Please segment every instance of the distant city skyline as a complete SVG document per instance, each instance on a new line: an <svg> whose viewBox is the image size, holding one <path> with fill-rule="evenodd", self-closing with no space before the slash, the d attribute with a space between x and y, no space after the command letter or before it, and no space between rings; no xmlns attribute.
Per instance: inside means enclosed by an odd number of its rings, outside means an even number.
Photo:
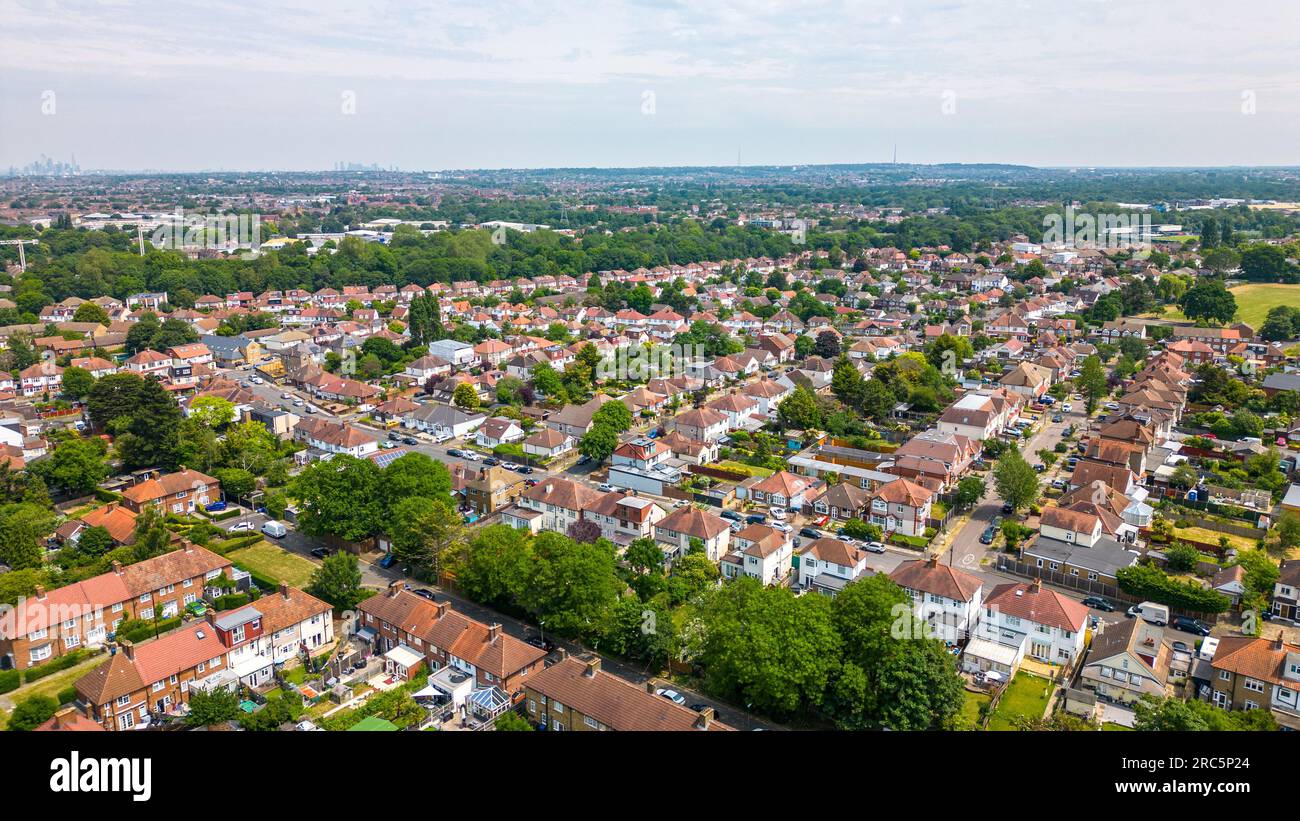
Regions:
<svg viewBox="0 0 1300 821"><path fill-rule="evenodd" d="M912 163L1003 163L1044 167L1300 166L1294 135L1300 132L1299 8L1278 0L1232 6L1196 0L1171 6L1150 0L1053 2L1042 0L919 0L915 2L813 2L793 7L755 0L712 4L643 0L602 3L599 11L561 3L337 3L284 0L257 4L0 0L7 36L0 57L0 168L27 166L41 155L76 158L82 169L184 171L331 170L340 162L408 170L582 167L781 165L891 162Z"/></svg>

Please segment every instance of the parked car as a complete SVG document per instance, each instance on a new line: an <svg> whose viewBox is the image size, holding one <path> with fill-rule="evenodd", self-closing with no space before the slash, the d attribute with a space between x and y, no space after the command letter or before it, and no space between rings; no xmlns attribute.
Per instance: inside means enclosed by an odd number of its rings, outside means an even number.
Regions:
<svg viewBox="0 0 1300 821"><path fill-rule="evenodd" d="M780 507L773 507L769 509L769 514L775 519L781 520L785 519L787 515L787 511Z"/></svg>
<svg viewBox="0 0 1300 821"><path fill-rule="evenodd" d="M281 398L287 400L293 399L293 395L287 392L285 392L281 394Z"/></svg>
<svg viewBox="0 0 1300 821"><path fill-rule="evenodd" d="M310 555L319 559L325 559L330 555L330 551L322 546L311 550Z"/></svg>
<svg viewBox="0 0 1300 821"><path fill-rule="evenodd" d="M799 535L808 538L815 539L822 538L823 536L822 532L813 527L804 527L799 531Z"/></svg>
<svg viewBox="0 0 1300 821"><path fill-rule="evenodd" d="M238 522L229 528L229 532L237 532L252 531L255 529L255 525L251 522L243 521L245 522Z"/></svg>
<svg viewBox="0 0 1300 821"><path fill-rule="evenodd" d="M864 549L869 552L880 554L886 553L886 549L882 542L870 541L864 544Z"/></svg>
<svg viewBox="0 0 1300 821"><path fill-rule="evenodd" d="M526 465L519 465L516 469L517 472L523 475L528 475L534 473L534 468L530 466Z"/></svg>
<svg viewBox="0 0 1300 821"><path fill-rule="evenodd" d="M468 450L460 452L460 456L466 460L472 462L478 461L482 458L476 452Z"/></svg>
<svg viewBox="0 0 1300 821"><path fill-rule="evenodd" d="M1209 625L1197 619L1186 617L1177 617L1172 620L1171 625L1174 629L1190 633L1204 637L1210 635L1211 629Z"/></svg>
<svg viewBox="0 0 1300 821"><path fill-rule="evenodd" d="M218 501L209 504L204 508L209 512L217 512L227 510L227 503L223 501Z"/></svg>
<svg viewBox="0 0 1300 821"><path fill-rule="evenodd" d="M483 462L485 466L496 466L500 465L500 460L493 456L488 457L484 458Z"/></svg>
<svg viewBox="0 0 1300 821"><path fill-rule="evenodd" d="M1068 488L1068 481L1064 479L1056 479L1051 482L1051 487L1055 489L1063 490Z"/></svg>
<svg viewBox="0 0 1300 821"><path fill-rule="evenodd" d="M433 439L436 444L440 444L451 440L455 437L451 434L446 432L442 432L434 435Z"/></svg>
<svg viewBox="0 0 1300 821"><path fill-rule="evenodd" d="M1011 515L1015 512L1015 508L1009 503L1004 503L1001 507L1001 513L1004 515Z"/></svg>
<svg viewBox="0 0 1300 821"><path fill-rule="evenodd" d="M837 539L846 543L850 545L855 545L856 541L851 537L845 534L841 533L836 535Z"/></svg>
<svg viewBox="0 0 1300 821"><path fill-rule="evenodd" d="M702 712L710 707L710 705L703 703L695 703L690 705L690 709L698 713Z"/></svg>
<svg viewBox="0 0 1300 821"><path fill-rule="evenodd" d="M719 513L721 518L738 521L742 518L740 514L731 510L724 510Z"/></svg>
<svg viewBox="0 0 1300 821"><path fill-rule="evenodd" d="M539 482L535 479L530 478L525 481L526 487L535 487Z"/></svg>
<svg viewBox="0 0 1300 821"><path fill-rule="evenodd" d="M381 443L381 449L392 449L398 447L398 443L390 441L385 441Z"/></svg>
<svg viewBox="0 0 1300 821"><path fill-rule="evenodd" d="M426 588L420 588L413 591L414 594L430 601L436 601L435 595L432 591Z"/></svg>
<svg viewBox="0 0 1300 821"><path fill-rule="evenodd" d="M1064 413L1068 413L1072 412L1072 404L1068 402L1063 404L1061 409Z"/></svg>
<svg viewBox="0 0 1300 821"><path fill-rule="evenodd" d="M507 461L502 463L501 466L505 469L511 471L516 471L520 466L516 463L511 462Z"/></svg>
<svg viewBox="0 0 1300 821"><path fill-rule="evenodd" d="M280 522L273 520L269 520L262 525L261 532L266 535L273 538L283 538L287 532L287 528Z"/></svg>
<svg viewBox="0 0 1300 821"><path fill-rule="evenodd" d="M1106 612L1114 612L1116 608L1115 605L1105 598L1098 596L1088 596L1081 601L1085 606Z"/></svg>
<svg viewBox="0 0 1300 821"><path fill-rule="evenodd" d="M585 464L590 461L590 456L583 454L576 460L575 464L580 465Z"/></svg>
<svg viewBox="0 0 1300 821"><path fill-rule="evenodd" d="M997 528L990 526L983 531L980 538L980 542L983 544L988 545L992 543L997 533Z"/></svg>
<svg viewBox="0 0 1300 821"><path fill-rule="evenodd" d="M419 444L419 441L415 437L411 436L405 436L402 440L404 444L414 446Z"/></svg>
<svg viewBox="0 0 1300 821"><path fill-rule="evenodd" d="M455 448L452 448L447 451L447 455L450 457L456 457L458 458L463 456L463 452L459 449Z"/></svg>
<svg viewBox="0 0 1300 821"><path fill-rule="evenodd" d="M554 650L555 646L553 642L539 635L533 635L525 638L525 642L530 645L549 653Z"/></svg>
<svg viewBox="0 0 1300 821"><path fill-rule="evenodd" d="M657 688L656 694L669 700L678 705L685 705L686 700L681 694L674 690L663 688Z"/></svg>
<svg viewBox="0 0 1300 821"><path fill-rule="evenodd" d="M790 533L793 528L788 524L782 521L774 521L770 526L775 529L784 533Z"/></svg>
<svg viewBox="0 0 1300 821"><path fill-rule="evenodd" d="M600 483L598 486L598 490L605 492L611 492L615 490L614 486L608 483Z"/></svg>
<svg viewBox="0 0 1300 821"><path fill-rule="evenodd" d="M1037 463L1033 466L1034 472L1042 473L1047 470L1047 466L1041 463Z"/></svg>
<svg viewBox="0 0 1300 821"><path fill-rule="evenodd" d="M766 516L763 514L752 514L745 517L745 522L749 524L762 524L766 522Z"/></svg>
<svg viewBox="0 0 1300 821"><path fill-rule="evenodd" d="M1172 649L1176 652L1190 653L1190 647L1184 641L1173 641L1171 645Z"/></svg>
<svg viewBox="0 0 1300 821"><path fill-rule="evenodd" d="M1059 413L1053 415L1052 420L1053 423L1059 423L1063 421L1063 416Z"/></svg>
<svg viewBox="0 0 1300 821"><path fill-rule="evenodd" d="M1120 405L1115 402L1111 402L1104 405L1106 410L1115 411L1120 409Z"/></svg>
<svg viewBox="0 0 1300 821"><path fill-rule="evenodd" d="M392 567L396 562L396 556L390 552L380 559L378 563L381 568L387 569Z"/></svg>

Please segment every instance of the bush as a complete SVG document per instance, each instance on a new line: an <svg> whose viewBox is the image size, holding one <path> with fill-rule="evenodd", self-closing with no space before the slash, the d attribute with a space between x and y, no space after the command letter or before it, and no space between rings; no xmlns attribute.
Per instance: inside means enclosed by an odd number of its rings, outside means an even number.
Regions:
<svg viewBox="0 0 1300 821"><path fill-rule="evenodd" d="M249 598L246 594L240 593L223 595L215 599L213 603L214 607L217 611L224 611L234 609L241 607L249 602Z"/></svg>
<svg viewBox="0 0 1300 821"><path fill-rule="evenodd" d="M84 648L80 648L70 653L35 667L28 668L23 674L24 682L29 684L74 666L85 660L89 655L89 651Z"/></svg>
<svg viewBox="0 0 1300 821"><path fill-rule="evenodd" d="M21 673L17 670L10 670L6 671L0 671L0 694L11 692L19 687L21 683Z"/></svg>
<svg viewBox="0 0 1300 821"><path fill-rule="evenodd" d="M78 694L75 686L69 686L59 691L57 695L57 699L61 705L74 703L77 700Z"/></svg>
<svg viewBox="0 0 1300 821"><path fill-rule="evenodd" d="M843 534L855 539L863 539L871 541L879 541L882 535L882 529L877 525L855 518L845 522L842 529Z"/></svg>
<svg viewBox="0 0 1300 821"><path fill-rule="evenodd" d="M182 620L180 616L167 619L163 619L156 622L150 621L145 622L138 620L139 626L125 631L121 628L128 627L125 623L119 627L116 637L118 641L127 640L135 643L147 640L180 626Z"/></svg>
<svg viewBox="0 0 1300 821"><path fill-rule="evenodd" d="M253 545L261 541L263 537L258 533L250 533L244 535L223 540L209 546L208 549L221 555Z"/></svg>

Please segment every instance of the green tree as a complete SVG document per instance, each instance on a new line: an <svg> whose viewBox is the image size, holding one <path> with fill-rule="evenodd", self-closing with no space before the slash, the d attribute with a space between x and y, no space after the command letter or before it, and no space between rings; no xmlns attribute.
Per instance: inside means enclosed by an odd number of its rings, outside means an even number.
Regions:
<svg viewBox="0 0 1300 821"><path fill-rule="evenodd" d="M1090 355L1084 359L1081 369L1081 374L1076 383L1086 396L1087 412L1090 414L1094 412L1100 399L1106 395L1108 388L1105 370L1099 357L1095 355Z"/></svg>
<svg viewBox="0 0 1300 821"><path fill-rule="evenodd" d="M517 732L530 732L534 730L531 724L523 717L519 713L512 711L508 711L498 716L493 724L494 731Z"/></svg>
<svg viewBox="0 0 1300 821"><path fill-rule="evenodd" d="M331 536L352 542L360 542L376 534L381 528L384 504L380 469L371 460L339 455L328 461L318 461L305 468L291 483L291 494L300 501L299 527L304 533L317 538Z"/></svg>
<svg viewBox="0 0 1300 821"><path fill-rule="evenodd" d="M392 540L393 552L398 561L415 569L421 574L438 579L447 561L461 553L464 547L466 530L464 521L447 500L418 496L410 496L395 503L387 520L387 530Z"/></svg>
<svg viewBox="0 0 1300 821"><path fill-rule="evenodd" d="M1023 457L1018 450L1013 447L1006 450L999 458L994 468L994 482L998 495L1008 504L1018 510L1032 505L1038 498L1041 490L1037 474Z"/></svg>
<svg viewBox="0 0 1300 821"><path fill-rule="evenodd" d="M1209 278L1200 280L1185 292L1179 301L1179 306L1187 317L1194 320L1205 320L1225 324L1232 321L1236 313L1237 307L1235 297L1225 286L1222 280Z"/></svg>
<svg viewBox="0 0 1300 821"><path fill-rule="evenodd" d="M109 474L109 468L105 460L106 446L101 438L71 438L58 445L48 458L36 462L29 468L33 474L41 477L47 485L62 489L69 494L78 496L92 493Z"/></svg>
<svg viewBox="0 0 1300 821"><path fill-rule="evenodd" d="M1276 722L1269 710L1228 711L1197 699L1184 700L1177 697L1156 698L1146 694L1134 706L1135 718L1134 729L1140 731L1170 731L1183 732L1276 730Z"/></svg>
<svg viewBox="0 0 1300 821"><path fill-rule="evenodd" d="M95 384L95 379L89 371L82 368L70 366L64 369L61 379L61 390L64 396L74 399L82 399L89 395Z"/></svg>
<svg viewBox="0 0 1300 821"><path fill-rule="evenodd" d="M81 323L88 322L92 322L106 326L110 324L110 319L105 309L93 302L85 302L78 306L73 316L73 321Z"/></svg>
<svg viewBox="0 0 1300 821"><path fill-rule="evenodd" d="M41 695L32 695L16 704L9 718L7 728L11 731L32 731L53 717L59 706L58 702L52 697Z"/></svg>
<svg viewBox="0 0 1300 821"><path fill-rule="evenodd" d="M799 386L778 404L777 412L777 423L780 428L785 429L812 430L821 427L821 419L814 394L805 387Z"/></svg>
<svg viewBox="0 0 1300 821"><path fill-rule="evenodd" d="M337 612L352 610L366 597L361 585L362 577L356 555L347 551L339 551L327 557L318 568L314 571L308 586L308 592L333 606Z"/></svg>
<svg viewBox="0 0 1300 821"><path fill-rule="evenodd" d="M984 480L975 476L968 476L959 481L956 491L956 505L960 508L969 508L975 505L984 495L986 491L986 486Z"/></svg>
<svg viewBox="0 0 1300 821"><path fill-rule="evenodd" d="M242 713L239 696L235 690L222 687L217 687L209 690L195 688L190 691L188 702L189 712L185 718L185 724L190 727L207 727L221 724L238 719Z"/></svg>
<svg viewBox="0 0 1300 821"><path fill-rule="evenodd" d="M462 382L456 386L453 392L452 399L453 403L458 407L469 410L476 410L480 405L480 400L477 392L473 386L467 382Z"/></svg>
<svg viewBox="0 0 1300 821"><path fill-rule="evenodd" d="M842 642L831 621L831 600L821 596L794 596L787 588L762 586L756 579L745 577L712 592L699 613L705 630L699 657L705 670L705 688L712 694L748 705L760 712L777 717L785 717L820 707L833 676L838 672Z"/></svg>
<svg viewBox="0 0 1300 821"><path fill-rule="evenodd" d="M608 608L612 606L621 591L621 586L614 571L615 557L612 544L604 540L592 545L581 545L560 533L542 532L533 539L533 563L525 585L517 597L520 605L558 632L576 634L588 634L599 629Z"/></svg>
<svg viewBox="0 0 1300 821"><path fill-rule="evenodd" d="M617 431L607 425L598 424L593 426L579 441L579 452L597 464L603 463L619 445L619 437Z"/></svg>
<svg viewBox="0 0 1300 821"><path fill-rule="evenodd" d="M611 401L605 403L593 413L592 422L594 426L606 425L616 432L621 433L630 429L633 421L631 412L622 401Z"/></svg>
<svg viewBox="0 0 1300 821"><path fill-rule="evenodd" d="M108 530L101 526L94 526L82 531L78 537L76 543L77 551L87 556L96 557L102 556L114 549L115 544Z"/></svg>

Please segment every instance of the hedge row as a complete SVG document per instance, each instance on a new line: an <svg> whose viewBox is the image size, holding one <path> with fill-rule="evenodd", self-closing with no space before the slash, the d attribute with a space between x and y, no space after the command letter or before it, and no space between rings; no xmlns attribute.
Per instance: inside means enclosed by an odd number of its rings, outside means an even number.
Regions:
<svg viewBox="0 0 1300 821"><path fill-rule="evenodd" d="M211 545L209 545L208 549L221 555L225 555L230 552L251 546L261 541L264 537L259 533L251 533L222 540Z"/></svg>
<svg viewBox="0 0 1300 821"><path fill-rule="evenodd" d="M21 683L20 679L21 675L18 670L9 670L7 671L0 671L0 694L8 693L18 688Z"/></svg>
<svg viewBox="0 0 1300 821"><path fill-rule="evenodd" d="M148 623L124 633L119 631L116 638L119 642L125 639L135 643L147 640L180 626L182 621L181 616L170 618Z"/></svg>
<svg viewBox="0 0 1300 821"><path fill-rule="evenodd" d="M29 668L24 672L24 682L29 684L74 666L85 660L90 653L84 648L80 648L70 653L40 665Z"/></svg>
<svg viewBox="0 0 1300 821"><path fill-rule="evenodd" d="M242 606L248 603L249 599L248 595L241 593L235 593L221 596L215 599L214 606L217 611L224 611L234 609Z"/></svg>

